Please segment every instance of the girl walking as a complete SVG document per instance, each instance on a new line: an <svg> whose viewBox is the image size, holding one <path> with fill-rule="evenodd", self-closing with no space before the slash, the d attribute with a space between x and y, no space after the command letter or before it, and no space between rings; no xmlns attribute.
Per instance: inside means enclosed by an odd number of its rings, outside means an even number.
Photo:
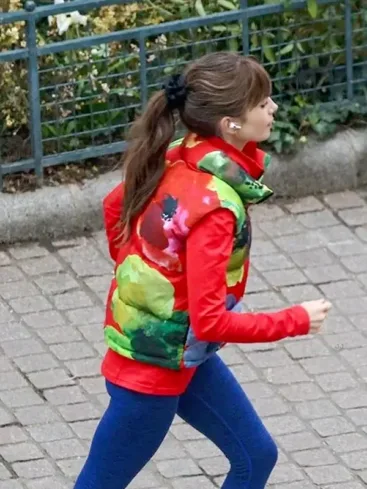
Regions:
<svg viewBox="0 0 367 489"><path fill-rule="evenodd" d="M219 52L204 56L189 65L183 75L173 75L164 88L152 97L142 115L132 126L124 159L125 180L104 199L105 223L111 257L116 265L108 299L104 332L108 348L102 367L110 399L109 405L95 432L88 458L75 484L75 489L125 489L159 448L176 414L215 443L230 462L230 469L222 489L263 489L277 460L277 448L239 384L216 352L227 343L275 342L284 338L318 332L331 305L322 299L270 313L244 313L241 306L248 273L251 241L251 224L247 208L267 199L273 193L261 180L270 158L255 145L269 137L277 106L271 98L271 84L268 74L254 59L229 52ZM187 129L187 137L172 144L177 116Z"/></svg>

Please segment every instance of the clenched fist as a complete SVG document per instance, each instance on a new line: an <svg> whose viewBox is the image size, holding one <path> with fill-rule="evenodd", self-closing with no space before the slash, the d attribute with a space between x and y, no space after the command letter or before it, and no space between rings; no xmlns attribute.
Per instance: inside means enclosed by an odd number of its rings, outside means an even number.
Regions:
<svg viewBox="0 0 367 489"><path fill-rule="evenodd" d="M310 301L300 304L305 309L309 316L310 320L310 329L309 333L312 334L318 333L323 323L326 318L328 313L332 306L330 302L324 299Z"/></svg>

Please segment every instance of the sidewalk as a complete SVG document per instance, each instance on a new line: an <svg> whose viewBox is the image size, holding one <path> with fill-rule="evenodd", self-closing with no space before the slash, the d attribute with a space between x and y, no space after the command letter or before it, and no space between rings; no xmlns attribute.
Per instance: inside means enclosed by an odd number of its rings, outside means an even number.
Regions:
<svg viewBox="0 0 367 489"><path fill-rule="evenodd" d="M367 264L367 191L331 195L318 199L311 197L287 204L261 205L253 211L254 235L252 272L245 304L255 310L279 308L287 304L319 297L322 293L333 302L334 308L322 334L314 338L288 340L276 345L227 346L221 355L231 367L277 441L280 451L280 459L269 485L274 489L363 489L367 483ZM111 277L112 267L108 257L103 232L88 237L4 248L0 252L0 489L70 489L88 450L91 436L107 402L103 381L99 375L101 356L104 351L102 336L104 301ZM220 486L227 468L226 462L216 448L199 434L177 419L161 449L139 477L131 485L131 489L212 489Z"/></svg>

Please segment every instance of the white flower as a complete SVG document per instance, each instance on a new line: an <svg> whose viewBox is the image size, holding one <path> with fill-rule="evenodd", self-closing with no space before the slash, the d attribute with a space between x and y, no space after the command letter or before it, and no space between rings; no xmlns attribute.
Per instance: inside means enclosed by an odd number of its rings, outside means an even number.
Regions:
<svg viewBox="0 0 367 489"><path fill-rule="evenodd" d="M73 12L65 14L60 14L56 15L56 23L59 35L65 34L71 25L81 25L86 26L88 18L87 16L81 14L77 11L73 11ZM54 4L61 4L65 3L65 0L54 0ZM53 23L53 17L48 17L49 24Z"/></svg>

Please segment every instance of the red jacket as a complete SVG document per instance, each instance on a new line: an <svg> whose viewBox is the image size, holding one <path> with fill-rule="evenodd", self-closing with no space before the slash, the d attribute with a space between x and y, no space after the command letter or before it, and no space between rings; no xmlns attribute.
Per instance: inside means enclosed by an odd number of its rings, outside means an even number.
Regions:
<svg viewBox="0 0 367 489"><path fill-rule="evenodd" d="M232 252L235 221L233 213L224 209L217 209L209 214L196 226L189 233L186 246L187 282L190 321L197 337L202 340L229 343L272 342L286 337L309 333L309 319L305 310L300 306L292 307L276 313L242 314L227 311L225 306L226 292L226 275L228 262ZM168 395L179 395L184 391L196 368L187 368L179 371L175 371L125 358L109 349L103 363L102 371L106 378L112 382L130 389L146 393ZM120 231L116 225L120 219L123 196L123 186L119 185L104 199L104 212L106 231L112 259L116 261L119 253L118 236ZM249 144L244 152L239 152L216 137L211 142L233 159L254 178L259 178L263 171L261 156L255 146ZM106 316L106 323L110 322L110 311L107 307ZM110 286L112 292L115 283Z"/></svg>

